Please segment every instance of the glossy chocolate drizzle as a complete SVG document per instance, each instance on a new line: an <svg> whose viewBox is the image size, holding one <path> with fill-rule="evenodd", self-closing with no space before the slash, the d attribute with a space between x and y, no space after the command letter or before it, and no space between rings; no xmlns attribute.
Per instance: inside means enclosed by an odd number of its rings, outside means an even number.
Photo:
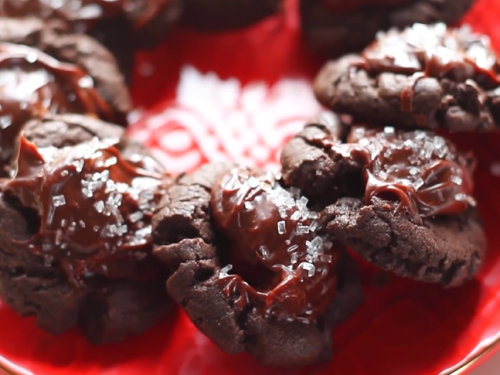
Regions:
<svg viewBox="0 0 500 375"><path fill-rule="evenodd" d="M225 293L231 300L235 300L236 307L242 310L249 305L257 307L264 315L285 319L311 322L319 315L325 312L335 296L337 283L336 266L340 245L332 242L321 235L318 213L307 208L307 199L300 196L297 189L284 189L273 175L242 168L237 168L226 174L212 191L212 211L215 225L224 241L223 247L227 250L227 266L221 271L220 280Z"/></svg>
<svg viewBox="0 0 500 375"><path fill-rule="evenodd" d="M154 267L145 273L141 271L151 263L151 220L153 212L163 192L161 175L140 167L151 165L150 161L141 165L136 157L134 164L123 158L116 147L118 139L94 140L74 146L58 149L53 147L38 148L21 136L15 177L4 186L5 197L16 197L22 205L34 209L38 214L40 225L38 230L25 244L32 253L44 256L49 264L53 261L59 262L70 277L76 280L88 274L99 274L112 278L128 277L133 278L149 277L155 272Z"/></svg>
<svg viewBox="0 0 500 375"><path fill-rule="evenodd" d="M415 215L423 217L459 214L475 203L472 194L473 189L472 174L473 164L471 159L458 153L453 146L442 137L429 132L421 131L402 132L390 127L382 129L371 129L360 126L353 126L345 144L335 140L331 140L326 137L314 140L334 153L357 161L361 167L365 185L364 201L369 205L375 197L399 202L398 210L404 209Z"/></svg>
<svg viewBox="0 0 500 375"><path fill-rule="evenodd" d="M353 64L353 68L365 70L373 75L388 72L413 76L409 86L403 92L401 96L401 110L407 112L412 110L413 89L420 79L430 77L441 79L445 78L457 82L468 82L472 85L478 85L488 90L495 88L500 84L499 75L500 70L497 61L497 57L490 45L490 41L487 36L473 33L468 27L464 26L460 28L447 28L445 24L426 25L416 24L402 31L394 29L378 34L377 40L364 50L358 63Z"/></svg>
<svg viewBox="0 0 500 375"><path fill-rule="evenodd" d="M17 17L34 16L46 19L54 18L78 24L85 29L77 31L86 32L98 20L130 14L141 14L141 16L135 18L133 26L138 29L142 27L157 15L171 0L145 0L141 1L127 0L65 0L60 2L56 1L32 0L4 0L0 5L0 16Z"/></svg>
<svg viewBox="0 0 500 375"><path fill-rule="evenodd" d="M81 69L75 65L61 62L38 50L27 46L4 43L0 43L0 158L5 164L11 158L17 139L23 125L33 117L40 117L48 114L75 113L81 113L112 120L112 111L93 86L93 80Z"/></svg>

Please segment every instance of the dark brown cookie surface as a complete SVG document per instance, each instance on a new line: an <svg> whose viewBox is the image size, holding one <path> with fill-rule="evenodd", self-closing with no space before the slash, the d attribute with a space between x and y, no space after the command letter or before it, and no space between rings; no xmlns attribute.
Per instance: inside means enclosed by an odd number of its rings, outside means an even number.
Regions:
<svg viewBox="0 0 500 375"><path fill-rule="evenodd" d="M303 131L285 146L282 156L283 178L287 184L298 184L308 196L329 205L322 213L323 224L335 238L348 246L379 267L413 279L429 282L439 282L446 286L459 285L474 275L478 270L485 253L485 241L484 232L472 196L472 161L469 156L458 154L453 145L441 137L428 132L398 132L394 128L372 129L353 127L347 136L339 119L330 114L306 126Z"/></svg>
<svg viewBox="0 0 500 375"><path fill-rule="evenodd" d="M497 57L493 51L486 36L472 33L468 28L447 29L444 24L428 25L417 24L401 32L394 30L380 34L377 40L359 55L349 55L326 64L317 76L314 89L317 97L324 105L338 112L351 115L355 121L381 126L416 127L457 131L485 130L496 129L499 120L498 71Z"/></svg>
<svg viewBox="0 0 500 375"><path fill-rule="evenodd" d="M38 324L50 332L59 333L76 325L80 326L92 342L99 343L119 340L127 335L140 333L166 314L170 305L164 287L167 270L151 256L151 218L158 198L164 190L163 185L168 183L168 177L162 174L163 169L138 146L130 143L123 137L123 128L80 115L62 115L28 123L21 138L13 179L2 183L0 218L2 225L0 232L0 291L4 300L21 315L36 315Z"/></svg>
<svg viewBox="0 0 500 375"><path fill-rule="evenodd" d="M303 32L305 37L312 48L323 55L337 57L345 53L358 52L372 42L378 32L394 27L404 28L416 23L431 24L429 23L443 22L447 24L454 24L464 15L474 2L474 0L403 0L359 1L319 0L301 0L300 5Z"/></svg>
<svg viewBox="0 0 500 375"><path fill-rule="evenodd" d="M180 16L182 0L117 0L113 1L97 0L66 0L61 3L38 0L21 1L13 0L5 0L0 5L0 16L13 18L36 17L45 20L59 20L63 22L74 32L87 34L95 38L113 52L123 68L131 68L133 50L137 47L152 46L165 36ZM125 39L132 43L124 43Z"/></svg>
<svg viewBox="0 0 500 375"><path fill-rule="evenodd" d="M182 22L188 26L204 30L221 31L239 28L247 26L261 20L278 12L283 2L282 0L184 0Z"/></svg>
<svg viewBox="0 0 500 375"><path fill-rule="evenodd" d="M2 56L0 60L0 120L2 125L0 131L0 161L5 175L9 173L6 167L10 161L20 132L26 121L35 118L58 113L81 113L124 125L128 122L126 117L132 106L123 79L112 56L96 42L85 35L67 34L56 27L44 25L42 21L34 19L15 20L11 19L0 19L0 50Z"/></svg>
<svg viewBox="0 0 500 375"><path fill-rule="evenodd" d="M106 48L102 46L92 38L84 35L68 32L62 23L56 22L47 22L34 18L13 19L7 18L0 18L0 42L21 44L35 48L61 62L75 65L81 69L91 78L93 82L81 82L82 86L90 85L96 89L102 98L111 108L111 114L103 117L104 120L119 124L126 124L126 117L132 109L132 103L124 79L117 66L116 61Z"/></svg>
<svg viewBox="0 0 500 375"><path fill-rule="evenodd" d="M274 180L256 171L236 169L229 165L206 165L191 175L185 176L170 188L154 220L155 256L176 269L167 282L167 289L174 299L180 303L196 326L226 352L235 353L246 350L264 364L283 367L291 367L326 361L331 357L330 326L345 317L360 302L360 290L355 271L344 256L338 259L339 249L332 243L317 244L323 238L315 234L318 229L315 213L302 206L300 198L295 199L283 189L268 183ZM274 198L283 199L289 203L274 211ZM233 227L241 218L242 228ZM234 247L238 243L238 252Z"/></svg>

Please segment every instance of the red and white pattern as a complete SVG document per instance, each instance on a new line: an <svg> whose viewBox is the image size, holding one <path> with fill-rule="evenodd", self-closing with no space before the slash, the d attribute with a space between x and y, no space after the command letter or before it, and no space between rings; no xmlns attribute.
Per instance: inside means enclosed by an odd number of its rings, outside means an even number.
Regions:
<svg viewBox="0 0 500 375"><path fill-rule="evenodd" d="M275 167L279 161L281 147L287 139L300 130L306 121L319 111L320 107L315 99L309 82L304 79L284 79L271 86L264 82L255 82L244 86L236 79L221 80L215 73L202 74L191 66L186 66L181 71L176 100L165 103L164 108L157 109L154 113L145 115L142 120L132 127L129 134L136 139L145 142L172 173L177 173L192 170L204 162L228 160L250 166L267 167Z"/></svg>

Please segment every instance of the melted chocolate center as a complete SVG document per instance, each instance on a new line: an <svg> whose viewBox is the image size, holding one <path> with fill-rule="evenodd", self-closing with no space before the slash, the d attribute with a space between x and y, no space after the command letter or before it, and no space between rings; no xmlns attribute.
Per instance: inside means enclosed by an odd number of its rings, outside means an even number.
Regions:
<svg viewBox="0 0 500 375"><path fill-rule="evenodd" d="M39 148L21 136L16 176L4 186L5 196L15 196L23 205L36 209L40 220L40 228L26 244L33 253L44 256L47 261L58 260L71 278L78 279L87 274L97 273L111 278L128 277L141 277L140 269L152 261L148 259L151 249L151 217L163 191L161 187L162 175L140 168L136 157L135 165L123 158L116 146L117 140L96 140L65 148Z"/></svg>
<svg viewBox="0 0 500 375"><path fill-rule="evenodd" d="M319 140L323 146L329 147L333 152L355 160L362 166L363 177L366 185L364 198L367 205L376 197L400 202L399 209L404 208L413 214L427 217L459 214L475 203L472 197L473 185L471 174L472 167L471 160L457 153L453 146L440 136L425 131L399 132L390 126L383 130L354 126L345 144L341 144L337 141Z"/></svg>
<svg viewBox="0 0 500 375"><path fill-rule="evenodd" d="M97 20L120 16L126 14L135 15L133 27L138 28L143 26L156 16L170 0L145 0L141 1L129 0L69 0L57 1L35 0L4 0L0 5L0 15L12 17L36 16L46 19L55 18L74 23L78 23L83 29L76 30L80 32L86 32Z"/></svg>
<svg viewBox="0 0 500 375"><path fill-rule="evenodd" d="M5 164L9 161L17 143L17 139L23 125L34 116L40 117L48 114L75 113L81 113L111 119L111 110L95 89L91 78L81 69L75 65L60 62L40 51L30 47L4 43L0 43L0 158Z"/></svg>
<svg viewBox="0 0 500 375"><path fill-rule="evenodd" d="M318 221L319 215L307 208L307 199L299 196L298 191L286 191L272 175L259 173L246 169L234 169L223 177L220 182L212 191L212 210L216 227L224 239L228 254L227 259L230 265L221 270L221 282L225 292L229 297L236 298L236 307L243 309L250 304L260 309L265 316L310 321L325 312L335 296L337 284L336 264L340 245L332 243L322 236ZM236 275L227 275L227 271L233 271Z"/></svg>

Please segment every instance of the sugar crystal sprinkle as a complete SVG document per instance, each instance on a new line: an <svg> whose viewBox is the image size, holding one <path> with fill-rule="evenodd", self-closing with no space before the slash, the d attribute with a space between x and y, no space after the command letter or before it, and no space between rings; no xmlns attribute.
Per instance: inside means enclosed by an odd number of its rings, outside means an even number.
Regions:
<svg viewBox="0 0 500 375"><path fill-rule="evenodd" d="M279 234L281 235L285 233L286 231L286 222L284 221L279 221L277 224L277 229Z"/></svg>
<svg viewBox="0 0 500 375"><path fill-rule="evenodd" d="M312 232L316 231L316 229L317 229L319 225L317 221L313 221L313 223L312 221L309 227L309 230Z"/></svg>
<svg viewBox="0 0 500 375"><path fill-rule="evenodd" d="M308 217L310 219L315 220L319 218L319 217L318 213L314 212L309 212Z"/></svg>
<svg viewBox="0 0 500 375"><path fill-rule="evenodd" d="M138 211L135 212L129 215L129 220L133 223L135 223L142 219L144 215L143 214L142 212Z"/></svg>
<svg viewBox="0 0 500 375"><path fill-rule="evenodd" d="M315 271L315 266L312 264L308 262L305 262L301 263L301 265L303 270L307 271L307 275L308 277L312 277L314 275Z"/></svg>
<svg viewBox="0 0 500 375"><path fill-rule="evenodd" d="M228 274L232 269L234 267L230 264L228 264L220 270L219 277L222 278L228 276Z"/></svg>
<svg viewBox="0 0 500 375"><path fill-rule="evenodd" d="M303 225L302 223L298 223L297 225L297 229L296 230L297 234L307 234L311 231L310 230L309 226Z"/></svg>
<svg viewBox="0 0 500 375"><path fill-rule="evenodd" d="M97 212L101 213L105 210L104 209L105 206L103 201L99 200L94 203L94 206Z"/></svg>
<svg viewBox="0 0 500 375"><path fill-rule="evenodd" d="M55 207L59 207L65 205L66 201L65 202L65 197L62 195L56 195L58 196L53 196L52 200Z"/></svg>
<svg viewBox="0 0 500 375"><path fill-rule="evenodd" d="M263 259L267 259L269 256L269 252L265 246L260 246L259 249L260 255L261 255Z"/></svg>
<svg viewBox="0 0 500 375"><path fill-rule="evenodd" d="M258 179L254 177L250 177L248 180L248 185L252 188L257 188L260 184L259 180Z"/></svg>
<svg viewBox="0 0 500 375"><path fill-rule="evenodd" d="M279 213L280 217L284 219L287 218L287 213L285 208L284 207L280 207L279 209Z"/></svg>

